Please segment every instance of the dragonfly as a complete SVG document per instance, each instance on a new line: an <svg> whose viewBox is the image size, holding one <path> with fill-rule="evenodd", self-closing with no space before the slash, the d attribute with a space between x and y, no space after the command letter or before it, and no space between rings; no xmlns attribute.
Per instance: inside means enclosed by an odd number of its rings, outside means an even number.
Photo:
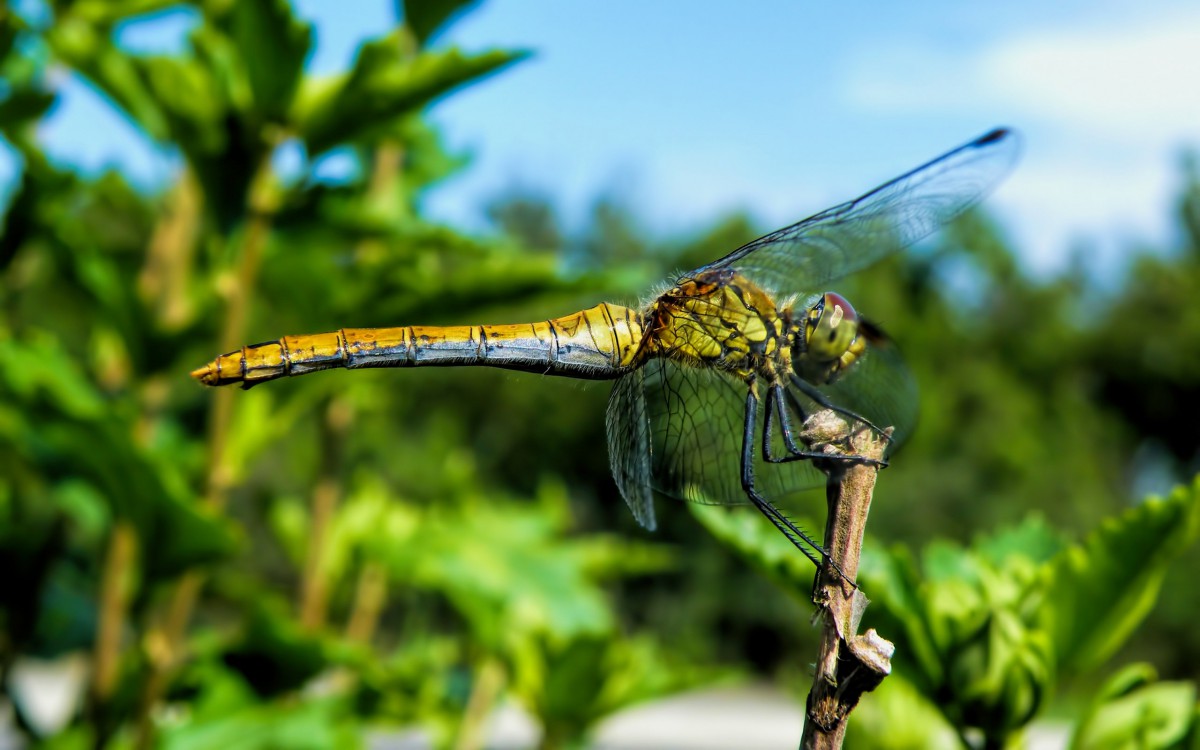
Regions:
<svg viewBox="0 0 1200 750"><path fill-rule="evenodd" d="M289 336L223 354L190 374L206 386L252 385L333 368L356 368L477 365L589 380L615 380L607 406L607 442L613 479L636 520L647 529L655 529L655 492L703 504L751 504L817 566L829 554L776 506L779 498L824 484L830 455L808 445L794 427L819 410L831 409L859 427L890 435L889 453L914 427L917 401L914 381L891 338L828 285L918 241L980 201L1015 164L1019 139L1013 131L998 127L856 198L749 242L720 259L678 276L636 309L607 302L562 317L525 324L348 328L324 334ZM865 457L845 454L839 460L869 462Z"/></svg>

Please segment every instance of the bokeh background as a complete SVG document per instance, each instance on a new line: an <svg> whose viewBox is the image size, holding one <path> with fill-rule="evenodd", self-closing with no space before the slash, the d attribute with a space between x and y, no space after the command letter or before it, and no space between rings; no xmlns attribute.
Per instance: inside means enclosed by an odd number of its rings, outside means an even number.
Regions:
<svg viewBox="0 0 1200 750"><path fill-rule="evenodd" d="M898 642L897 673L856 712L856 747L992 746L1020 742L1031 721L1068 728L1078 747L1103 747L1153 726L1163 748L1195 738L1200 649L1196 497L1186 486L1200 467L1194 421L1200 409L1200 173L1196 165L1200 15L1188 3L1010 3L996 9L945 2L865 5L626 3L579 6L516 2L22 1L0 8L0 268L4 317L0 327L0 675L12 742L67 747L327 747L411 741L414 747L502 747L490 718L503 706L526 715L538 747L687 747L680 728L640 728L639 745L604 734L605 721L637 705L700 687L764 684L802 708L815 647L806 564L754 514L659 503L660 531L649 535L631 520L609 476L604 431L605 386L486 370L328 373L241 392L201 390L186 374L219 352L286 334L375 325L510 322L554 317L603 300L633 304L669 274L713 259L757 235L849 198L999 124L1018 128L1025 148L1020 166L984 205L927 242L837 286L897 339L922 390L920 429L879 479L863 587L875 601L865 621ZM789 503L810 529L822 526L820 493Z"/></svg>

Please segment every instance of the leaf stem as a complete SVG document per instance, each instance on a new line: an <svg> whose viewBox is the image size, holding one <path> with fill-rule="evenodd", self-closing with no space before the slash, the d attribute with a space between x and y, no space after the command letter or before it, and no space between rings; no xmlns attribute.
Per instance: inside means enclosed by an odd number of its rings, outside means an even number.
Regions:
<svg viewBox="0 0 1200 750"><path fill-rule="evenodd" d="M308 545L301 582L299 617L302 628L311 631L321 628L325 623L327 612L329 581L327 568L329 543L336 510L341 494L340 478L342 447L353 417L350 403L344 398L334 397L328 403L320 428L322 455L321 469L314 488L311 503Z"/></svg>
<svg viewBox="0 0 1200 750"><path fill-rule="evenodd" d="M268 148L257 168L247 198L247 214L235 279L226 290L228 303L220 337L222 351L232 350L240 344L244 336L249 307L276 206L274 176L270 166L272 148ZM182 575L171 594L166 615L161 619L161 626L147 635L150 669L145 682L138 714L135 746L140 750L148 750L154 743L153 711L165 692L171 673L182 658L182 646L188 622L204 582L204 574L198 570L189 570ZM224 510L232 483L232 475L225 454L233 411L235 392L225 387L214 392L207 437L208 459L203 506L212 513L219 514Z"/></svg>
<svg viewBox="0 0 1200 750"><path fill-rule="evenodd" d="M366 644L373 638L387 595L387 580L386 571L382 564L376 561L366 561L363 566L357 580L354 601L345 631L345 637L348 641Z"/></svg>
<svg viewBox="0 0 1200 750"><path fill-rule="evenodd" d="M504 687L505 675L503 667L495 656L486 656L479 668L468 701L453 750L480 750L484 745L484 732L486 719Z"/></svg>
<svg viewBox="0 0 1200 750"><path fill-rule="evenodd" d="M122 635L126 624L134 581L137 547L137 536L135 526L127 519L118 519L112 526L101 574L97 631L94 645L91 693L91 710L95 715L103 712L117 685L119 674ZM98 730L96 738L97 747L105 743L104 732ZM110 726L108 721L96 721L98 727Z"/></svg>

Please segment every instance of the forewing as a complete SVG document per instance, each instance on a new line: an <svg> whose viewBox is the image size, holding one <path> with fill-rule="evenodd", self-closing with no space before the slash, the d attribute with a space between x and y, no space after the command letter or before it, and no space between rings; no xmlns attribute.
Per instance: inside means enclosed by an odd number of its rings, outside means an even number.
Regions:
<svg viewBox="0 0 1200 750"><path fill-rule="evenodd" d="M925 237L982 199L1012 167L1018 151L1019 139L1011 130L997 129L895 179L854 200L835 207L753 241L721 259L696 270L690 276L715 268L732 268L777 294L819 289L835 279L865 267Z"/></svg>
<svg viewBox="0 0 1200 750"><path fill-rule="evenodd" d="M610 465L616 484L637 521L652 531L656 526L651 485L650 446L650 433L643 388L644 367L623 376L616 381L608 403L606 424Z"/></svg>
<svg viewBox="0 0 1200 750"><path fill-rule="evenodd" d="M684 366L667 359L655 359L643 365L646 410L650 435L650 463L654 489L665 494L698 503L727 505L744 504L747 499L741 484L741 457L745 418L745 405L748 386L711 369ZM824 484L824 476L807 461L767 465L761 458L761 437L766 404L761 403L754 432L755 487L770 499L777 500L797 491Z"/></svg>

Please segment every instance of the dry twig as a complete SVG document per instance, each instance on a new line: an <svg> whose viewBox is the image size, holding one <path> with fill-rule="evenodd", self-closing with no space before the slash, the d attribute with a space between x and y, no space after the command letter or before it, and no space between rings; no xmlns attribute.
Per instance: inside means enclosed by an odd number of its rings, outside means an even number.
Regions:
<svg viewBox="0 0 1200 750"><path fill-rule="evenodd" d="M827 564L819 571L814 590L814 601L821 609L824 624L814 683L808 697L802 747L806 750L841 748L847 717L862 695L878 686L891 670L890 660L895 647L871 629L865 635L857 635L858 622L869 601L852 582L856 580L864 532L878 467L869 463L850 463L835 460L822 467L829 475L827 486L828 513L825 540L833 565ZM830 410L814 415L806 424L802 435L809 444L832 455L839 453L857 455L880 460L888 441L868 428L847 436L846 423Z"/></svg>

